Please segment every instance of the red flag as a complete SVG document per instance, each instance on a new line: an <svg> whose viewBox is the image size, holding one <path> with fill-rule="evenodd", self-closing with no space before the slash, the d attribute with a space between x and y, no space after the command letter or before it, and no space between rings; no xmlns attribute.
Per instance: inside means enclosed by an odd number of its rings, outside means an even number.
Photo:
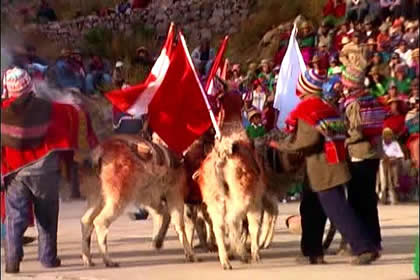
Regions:
<svg viewBox="0 0 420 280"><path fill-rule="evenodd" d="M206 82L205 91L207 93L210 87L210 85L214 78L221 65L228 41L229 37L227 35L222 42L214 61L208 77Z"/></svg>
<svg viewBox="0 0 420 280"><path fill-rule="evenodd" d="M167 73L149 106L149 122L152 128L168 146L172 150L180 154L186 150L195 140L208 130L214 120L211 110L193 66L191 59L182 34L180 34L180 41L174 49L173 53Z"/></svg>
<svg viewBox="0 0 420 280"><path fill-rule="evenodd" d="M168 33L167 38L160 55L152 68L151 72L145 81L137 85L125 89L112 91L105 94L106 97L119 111L126 112L134 116L139 116L148 112L148 107L155 94L166 74L169 65L170 57L172 53L173 46L173 42L175 35L173 22L171 24Z"/></svg>

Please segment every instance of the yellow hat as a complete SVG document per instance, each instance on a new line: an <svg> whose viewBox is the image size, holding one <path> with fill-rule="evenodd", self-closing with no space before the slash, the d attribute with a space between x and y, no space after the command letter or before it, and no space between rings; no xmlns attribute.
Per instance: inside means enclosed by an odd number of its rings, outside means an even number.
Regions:
<svg viewBox="0 0 420 280"><path fill-rule="evenodd" d="M383 129L383 137L390 136L391 138L394 134L391 128L387 127Z"/></svg>

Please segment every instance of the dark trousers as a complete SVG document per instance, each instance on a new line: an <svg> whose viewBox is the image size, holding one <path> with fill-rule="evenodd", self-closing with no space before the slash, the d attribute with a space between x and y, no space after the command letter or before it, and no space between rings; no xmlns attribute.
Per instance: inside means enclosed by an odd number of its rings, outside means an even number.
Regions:
<svg viewBox="0 0 420 280"><path fill-rule="evenodd" d="M42 264L48 266L56 262L57 256L57 234L59 203L59 185L60 175L58 171L37 176L28 176L12 179L7 187L6 200L6 240L7 262L20 262L23 258L23 250L22 237L28 226L30 203L33 202L38 232L38 256Z"/></svg>
<svg viewBox="0 0 420 280"><path fill-rule="evenodd" d="M301 250L304 256L323 256L323 249L322 245L323 241L323 237L325 229L326 220L327 218L324 212L318 197L317 193L313 192L309 187L307 183L305 183L303 189L301 202L300 206L301 224L302 229L301 242Z"/></svg>
<svg viewBox="0 0 420 280"><path fill-rule="evenodd" d="M366 160L359 162L354 162L350 163L350 169L352 177L348 185L348 200L351 206L360 220L362 221L363 225L368 231L378 250L381 250L381 240L382 242L377 203L378 205L378 199L376 191L376 176L379 166L379 159L372 159L370 160Z"/></svg>
<svg viewBox="0 0 420 280"><path fill-rule="evenodd" d="M302 229L302 233L301 246L303 255L308 256L323 256L322 240L325 228L326 218L328 217L342 235L349 243L353 252L357 255L367 252L375 251L375 246L369 235L347 201L345 195L343 186L338 186L325 191L314 193L307 189L304 191L300 209L301 213Z"/></svg>

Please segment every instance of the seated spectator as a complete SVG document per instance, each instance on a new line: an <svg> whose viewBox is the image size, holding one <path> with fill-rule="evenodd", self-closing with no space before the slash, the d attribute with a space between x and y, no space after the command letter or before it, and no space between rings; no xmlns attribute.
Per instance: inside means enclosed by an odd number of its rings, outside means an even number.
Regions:
<svg viewBox="0 0 420 280"><path fill-rule="evenodd" d="M409 93L411 84L411 78L407 76L407 66L401 64L395 67L395 75L392 79L395 83L399 93L406 95Z"/></svg>
<svg viewBox="0 0 420 280"><path fill-rule="evenodd" d="M57 17L55 12L54 9L52 9L47 1L48 0L42 0L41 3L41 5L37 13L37 20L42 23L44 23L52 21L57 21Z"/></svg>
<svg viewBox="0 0 420 280"><path fill-rule="evenodd" d="M333 31L325 20L323 20L320 27L319 26L317 37L317 44L319 48L321 43L322 44L328 49L331 49L332 45L333 37Z"/></svg>
<svg viewBox="0 0 420 280"><path fill-rule="evenodd" d="M150 55L150 54L146 47L142 46L142 47L137 48L136 52L136 56L133 61L133 64L143 67L144 67L148 70L150 70L152 67L154 62Z"/></svg>
<svg viewBox="0 0 420 280"><path fill-rule="evenodd" d="M263 60L262 60L260 65L259 68L261 72L258 74L257 78L260 79L263 85L263 87L271 93L274 89L274 75L271 70L271 69L270 61L266 59Z"/></svg>
<svg viewBox="0 0 420 280"><path fill-rule="evenodd" d="M390 45L390 39L387 25L381 25L379 28L379 33L376 38L377 46L378 51L382 52L388 50L388 49Z"/></svg>
<svg viewBox="0 0 420 280"><path fill-rule="evenodd" d="M344 66L339 64L337 57L333 56L331 56L329 64L330 66L327 71L328 77L330 77L334 75L340 74L343 72L344 68Z"/></svg>
<svg viewBox="0 0 420 280"><path fill-rule="evenodd" d="M412 50L407 48L407 42L403 40L401 40L397 50L396 48L395 52L396 54L397 52L402 62L407 65L411 65L411 54Z"/></svg>
<svg viewBox="0 0 420 280"><path fill-rule="evenodd" d="M214 60L216 54L214 49L210 47L210 40L206 38L201 41L200 46L194 49L191 55L193 61L196 68L201 75L206 76L209 71Z"/></svg>
<svg viewBox="0 0 420 280"><path fill-rule="evenodd" d="M311 24L309 22L305 21L306 22L303 22L300 28L298 36L298 42L299 46L301 49L302 55L306 65L309 65L313 55L316 40L315 39L316 37Z"/></svg>
<svg viewBox="0 0 420 280"><path fill-rule="evenodd" d="M117 5L115 11L116 9L117 14L125 14L129 15L131 12L131 5L129 1L128 0L124 0Z"/></svg>
<svg viewBox="0 0 420 280"><path fill-rule="evenodd" d="M124 63L121 61L117 61L115 65L115 67L113 71L112 78L114 85L117 88L124 89L129 87L129 84L126 83L124 76L125 76L124 71Z"/></svg>
<svg viewBox="0 0 420 280"><path fill-rule="evenodd" d="M388 112L386 117L385 118L384 123L384 127L388 127L388 128L392 129L393 132L396 140L400 140L404 135L406 133L405 124L405 116L406 108L404 108L404 104L402 100L397 98L393 98L393 99L388 100Z"/></svg>
<svg viewBox="0 0 420 280"><path fill-rule="evenodd" d="M346 1L344 0L328 0L323 9L323 14L327 22L335 26L343 21L346 13Z"/></svg>
<svg viewBox="0 0 420 280"><path fill-rule="evenodd" d="M370 63L371 69L375 67L378 71L380 75L387 77L391 76L390 75L390 69L387 63L384 62L383 58L379 52L375 52Z"/></svg>
<svg viewBox="0 0 420 280"><path fill-rule="evenodd" d="M401 161L404 157L404 154L398 142L394 138L393 130L387 127L383 131L383 138L382 147L384 151L384 155L380 162L379 174L380 180L380 187L379 198L382 203L386 204L389 196L390 202L394 205L398 203L397 195L395 190L399 187L399 169Z"/></svg>
<svg viewBox="0 0 420 280"><path fill-rule="evenodd" d="M349 0L345 2L347 3L346 10L346 19L349 21L361 21L368 11L368 5L367 0Z"/></svg>
<svg viewBox="0 0 420 280"><path fill-rule="evenodd" d="M410 49L414 49L418 47L419 41L419 30L415 23L411 22L407 24L405 35L404 33L403 38L403 39L406 43L407 41L407 47Z"/></svg>
<svg viewBox="0 0 420 280"><path fill-rule="evenodd" d="M400 66L402 62L399 56L399 54L394 52L391 56L391 58L389 62L390 76L391 77L395 77L396 73L396 68L399 64Z"/></svg>
<svg viewBox="0 0 420 280"><path fill-rule="evenodd" d="M370 63L375 53L377 53L377 47L376 49L377 44L375 40L376 39L370 38L367 40L366 47L363 48L363 55L365 59L368 63Z"/></svg>
<svg viewBox="0 0 420 280"><path fill-rule="evenodd" d="M419 64L420 66L419 55L419 48L417 48L412 51L412 60L411 58L412 64L410 65L410 69L411 71L413 76L418 77L419 77L420 73L420 69Z"/></svg>
<svg viewBox="0 0 420 280"><path fill-rule="evenodd" d="M262 123L262 120L260 111L254 109L248 113L248 117L250 124L246 128L247 135L252 139L255 139L264 136L266 132L264 127Z"/></svg>
<svg viewBox="0 0 420 280"><path fill-rule="evenodd" d="M97 89L98 91L98 86L111 84L112 80L109 67L106 64L101 57L97 55L93 55L90 60L87 67L88 72L86 76L86 92L90 95L94 94Z"/></svg>
<svg viewBox="0 0 420 280"><path fill-rule="evenodd" d="M264 127L266 132L270 132L271 130L275 128L276 116L276 111L273 106L274 102L274 94L270 94L267 98L262 114L263 122Z"/></svg>
<svg viewBox="0 0 420 280"><path fill-rule="evenodd" d="M254 89L252 92L251 98L252 102L252 106L261 112L263 110L267 97L267 90L264 85L262 79L256 79L254 82Z"/></svg>
<svg viewBox="0 0 420 280"><path fill-rule="evenodd" d="M79 89L80 91L85 92L85 84L86 76L81 54L82 53L78 50L71 51L67 49L63 49L60 56L53 67L56 85L60 88L67 88L74 87Z"/></svg>
<svg viewBox="0 0 420 280"><path fill-rule="evenodd" d="M374 67L370 70L369 75L370 82L369 85L370 94L373 96L378 97L383 96L386 94L388 87L389 80L385 76L381 75L379 70L378 67Z"/></svg>
<svg viewBox="0 0 420 280"><path fill-rule="evenodd" d="M131 5L131 6L133 10L136 9L141 9L146 8L151 1L149 0L132 0Z"/></svg>
<svg viewBox="0 0 420 280"><path fill-rule="evenodd" d="M329 60L331 55L328 49L328 47L324 42L320 42L318 45L318 49L315 53L314 58L316 55L319 59L319 67L320 71L321 69L325 71L328 69L329 65Z"/></svg>

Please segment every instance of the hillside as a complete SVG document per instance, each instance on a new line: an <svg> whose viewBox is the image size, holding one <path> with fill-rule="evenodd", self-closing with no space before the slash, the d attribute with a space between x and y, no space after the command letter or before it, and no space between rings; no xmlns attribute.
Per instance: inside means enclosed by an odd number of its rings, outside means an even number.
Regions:
<svg viewBox="0 0 420 280"><path fill-rule="evenodd" d="M191 14L185 15L177 15L185 22L189 15L194 15L194 9L202 9L199 17L203 17L203 10L211 14L215 14L215 10L207 9L202 7L215 7L212 1L222 3L219 8L222 12L232 17L225 28L226 16L220 26L208 25L202 21L190 25L186 24L178 24L185 31L190 49L198 45L200 35L194 36L194 31L198 33L211 30L213 43L217 48L217 42L228 32L232 33L228 51L231 61L243 63L250 59L258 59L258 43L266 32L274 26L292 20L299 14L314 21L319 21L324 0L297 0L293 1L275 0L254 0L242 1L228 0L203 1L187 0L194 4L189 9ZM128 61L138 46L145 46L153 50L159 49L161 42L157 39L157 35L159 26L152 22L148 24L141 20L130 23L130 32L111 31L103 28L94 28L82 37L76 39L75 46L87 52L94 52L106 56L111 60L122 59ZM37 47L39 53L43 56L51 59L55 58L67 43L60 40L54 43L42 33L34 31L35 25L27 24L25 28L21 28L23 19L15 16L10 12L2 8L2 45L17 45L22 42L28 42ZM114 7L118 0L91 0L87 1L75 0L58 0L50 2L61 22L71 20L76 14L89 16L94 11L104 7ZM246 3L245 12L239 11L240 16L234 17L234 11L226 11L227 7L233 7L239 3ZM32 1L15 0L15 9L25 5L30 7ZM143 76L144 73L139 73L134 76ZM16 33L16 28L24 31ZM159 11L163 10L158 8L152 11ZM167 25L167 21L160 24ZM168 12L167 8L163 13ZM156 19L160 16L156 15Z"/></svg>

